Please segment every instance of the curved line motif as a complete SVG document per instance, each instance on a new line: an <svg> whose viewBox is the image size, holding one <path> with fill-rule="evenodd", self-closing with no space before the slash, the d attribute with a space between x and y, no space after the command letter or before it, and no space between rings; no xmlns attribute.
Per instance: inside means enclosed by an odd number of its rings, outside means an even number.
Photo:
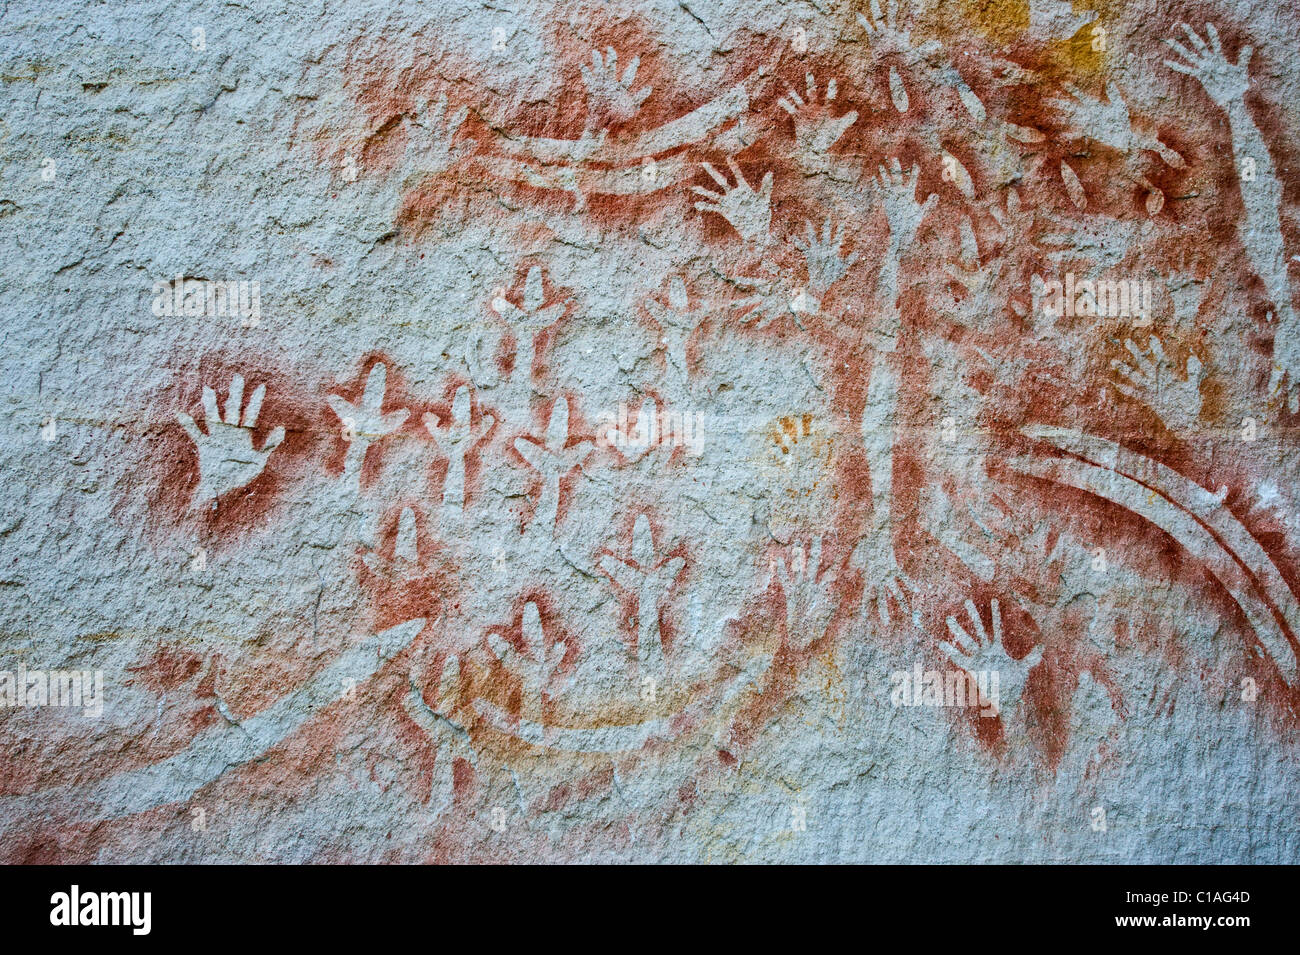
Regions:
<svg viewBox="0 0 1300 955"><path fill-rule="evenodd" d="M675 714L636 724L585 728L570 728L549 726L525 719L514 721L496 705L480 697L473 701L473 708L498 730L532 745L565 751L589 753L612 753L638 750L653 737L670 738L673 723L687 716L699 703L690 704ZM765 673L773 660L772 656L764 654L756 658L734 679L718 707L727 707L736 697Z"/></svg>
<svg viewBox="0 0 1300 955"><path fill-rule="evenodd" d="M411 645L426 623L425 618L415 618L358 642L299 689L247 719L207 730L195 737L187 747L169 758L93 782L0 799L0 808L33 815L48 812L50 805L75 804L76 821L89 822L141 813L160 806L184 802L232 768L248 763L289 737L323 709L338 700L343 679L351 678L360 683L374 675L383 663Z"/></svg>
<svg viewBox="0 0 1300 955"><path fill-rule="evenodd" d="M1023 428L1021 433L1084 459L1019 457L1010 462L1014 471L1071 486L1105 498L1135 513L1164 530L1202 562L1233 596L1255 631L1257 637L1290 685L1297 680L1297 653L1279 624L1284 624L1293 633L1300 632L1300 611L1295 596L1261 546L1213 494L1166 466L1108 440L1071 429L1036 425Z"/></svg>
<svg viewBox="0 0 1300 955"><path fill-rule="evenodd" d="M479 156L475 159L493 175L539 188L562 190L582 195L597 194L624 196L654 193L678 184L689 175L691 165L678 155L657 160L655 176L644 177L642 164L647 158L708 139L708 146L735 153L757 138L755 129L730 129L734 142L723 142L729 130L721 128L734 119L741 119L766 81L772 67L764 65L717 97L687 113L631 140L610 140L586 135L577 141L512 135L505 131L497 131L497 142L509 156ZM586 164L608 164L616 168L601 169Z"/></svg>
<svg viewBox="0 0 1300 955"><path fill-rule="evenodd" d="M588 139L560 140L539 137L515 136L503 131L498 133L498 141L506 151L545 163L560 161L613 163L638 162L644 157L654 155L696 142L725 123L743 114L753 99L747 86L753 85L755 93L765 80L768 67L761 67L744 80L692 111L640 135L632 141L594 142Z"/></svg>

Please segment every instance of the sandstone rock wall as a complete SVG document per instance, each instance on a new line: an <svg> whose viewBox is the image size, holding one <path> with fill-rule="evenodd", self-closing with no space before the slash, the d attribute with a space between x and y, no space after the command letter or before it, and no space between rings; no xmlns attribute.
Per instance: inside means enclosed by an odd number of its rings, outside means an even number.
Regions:
<svg viewBox="0 0 1300 955"><path fill-rule="evenodd" d="M1012 2L398 3L8 3L0 13L0 220L4 345L0 352L0 843L5 861L984 861L1297 862L1300 329L1292 286L1297 252L1298 17L1286 3Z"/></svg>

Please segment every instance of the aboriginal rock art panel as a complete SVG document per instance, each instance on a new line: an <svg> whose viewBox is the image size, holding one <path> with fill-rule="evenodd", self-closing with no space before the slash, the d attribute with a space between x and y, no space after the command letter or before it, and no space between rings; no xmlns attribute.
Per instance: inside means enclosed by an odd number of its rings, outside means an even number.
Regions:
<svg viewBox="0 0 1300 955"><path fill-rule="evenodd" d="M830 1L687 7L572 2L310 23L285 13L286 44L247 79L280 92L210 157L267 177L223 241L125 228L138 262L180 307L137 349L62 327L70 355L92 356L108 413L53 416L25 513L11 520L9 670L91 661L109 674L101 721L7 701L1 818L8 860L958 860L1298 861L1295 789L1300 702L1299 321L1295 313L1297 16L1279 4ZM258 320L213 318L204 291L226 274L261 281ZM36 601L68 609L63 638L42 630ZM51 357L55 394L72 394L75 366ZM70 527L98 542L57 553ZM23 570L37 558L60 564L55 579ZM1204 780L1253 778L1247 794Z"/></svg>

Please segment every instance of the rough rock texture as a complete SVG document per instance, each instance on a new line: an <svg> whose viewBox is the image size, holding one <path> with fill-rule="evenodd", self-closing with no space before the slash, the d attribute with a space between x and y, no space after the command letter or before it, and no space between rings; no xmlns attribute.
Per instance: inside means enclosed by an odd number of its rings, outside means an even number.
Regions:
<svg viewBox="0 0 1300 955"><path fill-rule="evenodd" d="M0 258L4 278L0 514L0 853L6 861L1300 861L1297 809L1300 326L1294 293L1300 17L1282 2L729 2L81 4L40 0L0 10ZM77 671L51 700L50 671Z"/></svg>

